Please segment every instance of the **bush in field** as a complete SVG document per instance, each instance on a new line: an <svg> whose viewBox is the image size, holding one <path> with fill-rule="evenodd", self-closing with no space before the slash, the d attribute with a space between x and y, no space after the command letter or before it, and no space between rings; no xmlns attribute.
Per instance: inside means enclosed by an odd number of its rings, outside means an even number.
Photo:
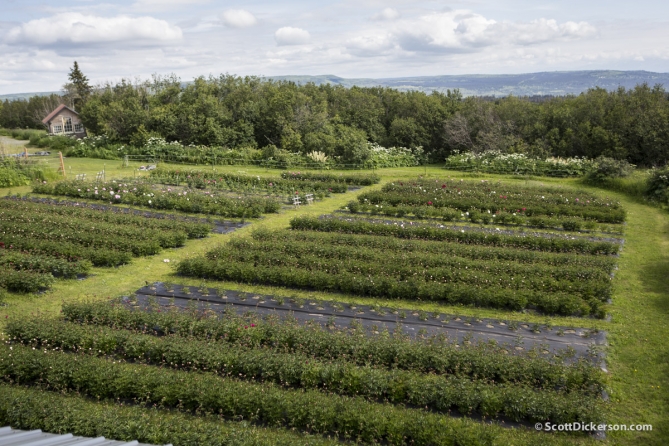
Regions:
<svg viewBox="0 0 669 446"><path fill-rule="evenodd" d="M669 167L663 167L665 168L653 170L653 171L647 181L647 188L646 195L652 200L658 201L662 203L669 204Z"/></svg>
<svg viewBox="0 0 669 446"><path fill-rule="evenodd" d="M628 177L634 170L635 166L624 160L618 160L607 157L600 157L594 160L592 168L586 175L586 181L596 184L598 184L610 179Z"/></svg>

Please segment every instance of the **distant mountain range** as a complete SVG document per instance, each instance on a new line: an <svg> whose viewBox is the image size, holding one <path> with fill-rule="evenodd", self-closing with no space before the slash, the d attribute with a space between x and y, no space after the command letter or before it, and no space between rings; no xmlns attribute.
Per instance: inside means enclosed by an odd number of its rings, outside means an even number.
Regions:
<svg viewBox="0 0 669 446"><path fill-rule="evenodd" d="M656 84L669 85L669 73L660 73L644 71L629 71L595 70L593 71L571 71L500 75L455 75L382 78L378 79L364 78L349 79L331 75L308 76L304 75L268 76L269 79L290 81L302 84L310 82L319 85L328 83L334 85L368 87L380 86L394 88L401 91L444 92L458 88L464 96L537 96L550 95L554 96L577 95L591 88L599 87L609 90L614 90L621 86L628 89L645 82L652 86ZM0 95L0 100L24 99L36 95L46 95L59 92L38 92Z"/></svg>

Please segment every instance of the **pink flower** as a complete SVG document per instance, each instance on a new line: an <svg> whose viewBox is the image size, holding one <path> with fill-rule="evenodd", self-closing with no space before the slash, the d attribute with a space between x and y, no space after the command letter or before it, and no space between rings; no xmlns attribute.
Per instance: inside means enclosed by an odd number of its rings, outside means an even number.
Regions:
<svg viewBox="0 0 669 446"><path fill-rule="evenodd" d="M94 193L95 193L97 196L98 192L96 189Z"/></svg>
<svg viewBox="0 0 669 446"><path fill-rule="evenodd" d="M115 199L120 199L121 197L121 196L117 194L116 196L115 194Z"/></svg>
<svg viewBox="0 0 669 446"><path fill-rule="evenodd" d="M432 205L433 203L430 201L427 202L428 205Z"/></svg>

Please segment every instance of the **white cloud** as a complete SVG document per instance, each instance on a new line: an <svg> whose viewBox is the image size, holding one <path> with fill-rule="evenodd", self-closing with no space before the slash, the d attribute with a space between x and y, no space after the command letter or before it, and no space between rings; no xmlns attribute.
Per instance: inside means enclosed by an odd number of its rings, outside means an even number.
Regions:
<svg viewBox="0 0 669 446"><path fill-rule="evenodd" d="M288 27L282 27L275 32L275 39L278 45L298 45L302 44L309 43L311 38L309 32L300 28Z"/></svg>
<svg viewBox="0 0 669 446"><path fill-rule="evenodd" d="M239 28L243 28L252 26L256 24L257 20L253 14L245 10L239 9L231 9L227 10L221 14L221 19L224 24L231 27Z"/></svg>
<svg viewBox="0 0 669 446"><path fill-rule="evenodd" d="M379 13L375 14L372 18L374 20L378 20L382 21L385 20L387 21L396 19L400 17L400 13L396 10L392 8L385 8L384 10Z"/></svg>
<svg viewBox="0 0 669 446"><path fill-rule="evenodd" d="M383 33L382 34L363 36L358 36L348 40L345 45L348 50L353 54L357 56L378 56L386 54L390 50L396 47L392 37L393 36Z"/></svg>
<svg viewBox="0 0 669 446"><path fill-rule="evenodd" d="M5 39L7 43L47 46L59 43L70 45L100 44L127 41L142 44L181 40L182 36L181 28L169 24L165 21L149 17L131 17L122 15L113 17L103 17L78 13L62 13L46 18L32 20L10 30Z"/></svg>
<svg viewBox="0 0 669 446"><path fill-rule="evenodd" d="M391 31L399 46L407 51L418 52L436 52L457 53L474 52L483 47L495 46L507 44L516 45L531 45L545 42L571 40L589 37L596 34L595 27L586 22L568 22L560 24L554 20L540 19L529 22L498 22L467 10L457 10L428 14L412 20L400 20Z"/></svg>

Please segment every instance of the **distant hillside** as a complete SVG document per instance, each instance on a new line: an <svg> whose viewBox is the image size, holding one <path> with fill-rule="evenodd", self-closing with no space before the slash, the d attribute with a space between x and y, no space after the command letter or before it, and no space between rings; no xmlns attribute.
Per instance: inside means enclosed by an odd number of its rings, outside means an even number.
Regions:
<svg viewBox="0 0 669 446"><path fill-rule="evenodd" d="M652 86L658 84L669 86L669 73L659 73L644 71L621 71L599 70L597 71L579 71L547 72L505 75L452 75L407 77L374 79L368 78L351 79L330 75L305 76L307 75L267 76L271 79L291 81L302 84L312 82L317 85L326 84L341 85L348 88L353 86L368 87L378 86L394 88L404 92L412 90L427 92L459 89L464 96L541 96L545 95L560 96L571 94L579 94L591 88L600 87L609 90L614 90L621 86L628 89L645 82ZM47 95L60 92L41 92L0 95L0 100L24 99L36 95Z"/></svg>
<svg viewBox="0 0 669 446"><path fill-rule="evenodd" d="M548 72L508 75L453 75L410 77L375 79L347 79L331 75L313 76L273 76L272 79L293 81L299 83L313 82L318 85L326 83L348 87L357 86L365 87L378 86L389 87L404 91L414 90L427 92L459 89L464 96L505 96L509 95L524 96L550 95L559 96L584 92L590 88L599 87L609 90L616 90L620 85L628 89L645 82L650 85L661 84L669 86L669 73L658 73L643 71L566 71L564 72Z"/></svg>

